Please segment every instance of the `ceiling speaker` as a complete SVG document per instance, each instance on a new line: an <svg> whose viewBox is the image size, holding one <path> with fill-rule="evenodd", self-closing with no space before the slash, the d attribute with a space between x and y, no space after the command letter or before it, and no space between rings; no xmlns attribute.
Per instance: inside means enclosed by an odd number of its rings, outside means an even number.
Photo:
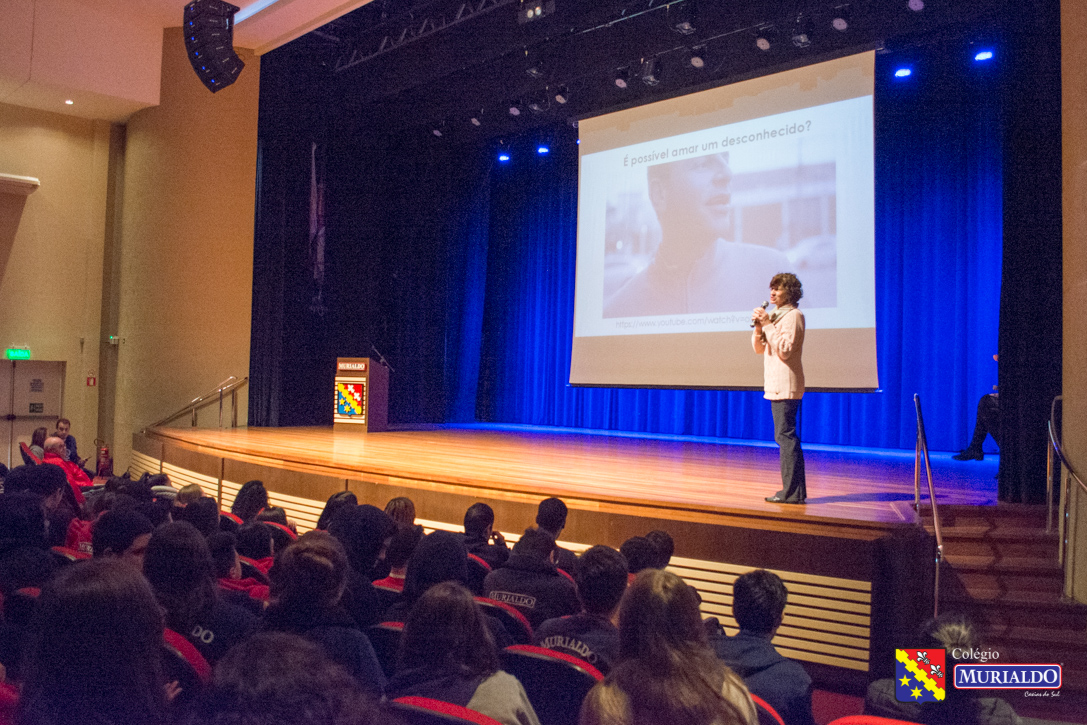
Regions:
<svg viewBox="0 0 1087 725"><path fill-rule="evenodd" d="M196 0L185 7L183 27L187 52L191 65L203 84L213 93L234 83L245 64L233 50L233 29L234 15L241 8L221 0Z"/></svg>

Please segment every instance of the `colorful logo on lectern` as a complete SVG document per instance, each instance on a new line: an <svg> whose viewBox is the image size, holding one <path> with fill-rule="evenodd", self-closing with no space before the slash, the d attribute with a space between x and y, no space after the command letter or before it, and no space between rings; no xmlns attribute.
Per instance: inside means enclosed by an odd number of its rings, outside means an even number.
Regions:
<svg viewBox="0 0 1087 725"><path fill-rule="evenodd" d="M363 415L363 384L359 383L348 383L336 382L336 411L338 415L352 416Z"/></svg>
<svg viewBox="0 0 1087 725"><path fill-rule="evenodd" d="M946 685L946 652L942 649L896 649L896 699L900 702L941 702L945 699Z"/></svg>

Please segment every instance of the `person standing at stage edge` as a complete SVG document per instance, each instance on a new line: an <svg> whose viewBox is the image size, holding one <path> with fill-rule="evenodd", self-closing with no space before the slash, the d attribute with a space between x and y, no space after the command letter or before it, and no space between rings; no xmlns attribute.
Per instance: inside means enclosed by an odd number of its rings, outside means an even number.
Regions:
<svg viewBox="0 0 1087 725"><path fill-rule="evenodd" d="M806 484L803 452L796 431L796 418L805 389L802 356L805 327L804 316L796 306L803 295L801 281L792 273L778 273L770 282L770 300L777 308L769 315L764 307L756 308L753 312L754 329L752 339L754 351L764 357L764 397L771 401L776 441L780 450L782 489L765 500L772 503L803 504L806 499Z"/></svg>

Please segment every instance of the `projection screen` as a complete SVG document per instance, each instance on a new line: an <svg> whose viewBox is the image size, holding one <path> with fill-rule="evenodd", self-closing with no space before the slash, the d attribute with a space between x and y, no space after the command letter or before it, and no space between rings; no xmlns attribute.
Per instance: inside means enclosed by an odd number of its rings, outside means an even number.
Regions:
<svg viewBox="0 0 1087 725"><path fill-rule="evenodd" d="M867 52L580 121L579 194L574 328L570 384L657 387L762 388L762 360L751 347L750 311L769 297L768 284L775 273L793 271L803 283L804 296L799 306L806 318L804 365L808 390L873 390L878 388L875 333L873 129L874 52Z"/></svg>

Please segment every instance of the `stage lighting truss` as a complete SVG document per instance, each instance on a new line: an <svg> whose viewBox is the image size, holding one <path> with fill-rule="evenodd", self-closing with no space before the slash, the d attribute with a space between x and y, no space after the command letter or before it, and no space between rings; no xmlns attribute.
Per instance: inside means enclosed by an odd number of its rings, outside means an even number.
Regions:
<svg viewBox="0 0 1087 725"><path fill-rule="evenodd" d="M640 76L643 83L649 86L656 86L661 82L662 76L663 64L660 58L655 57L647 59L642 62Z"/></svg>

